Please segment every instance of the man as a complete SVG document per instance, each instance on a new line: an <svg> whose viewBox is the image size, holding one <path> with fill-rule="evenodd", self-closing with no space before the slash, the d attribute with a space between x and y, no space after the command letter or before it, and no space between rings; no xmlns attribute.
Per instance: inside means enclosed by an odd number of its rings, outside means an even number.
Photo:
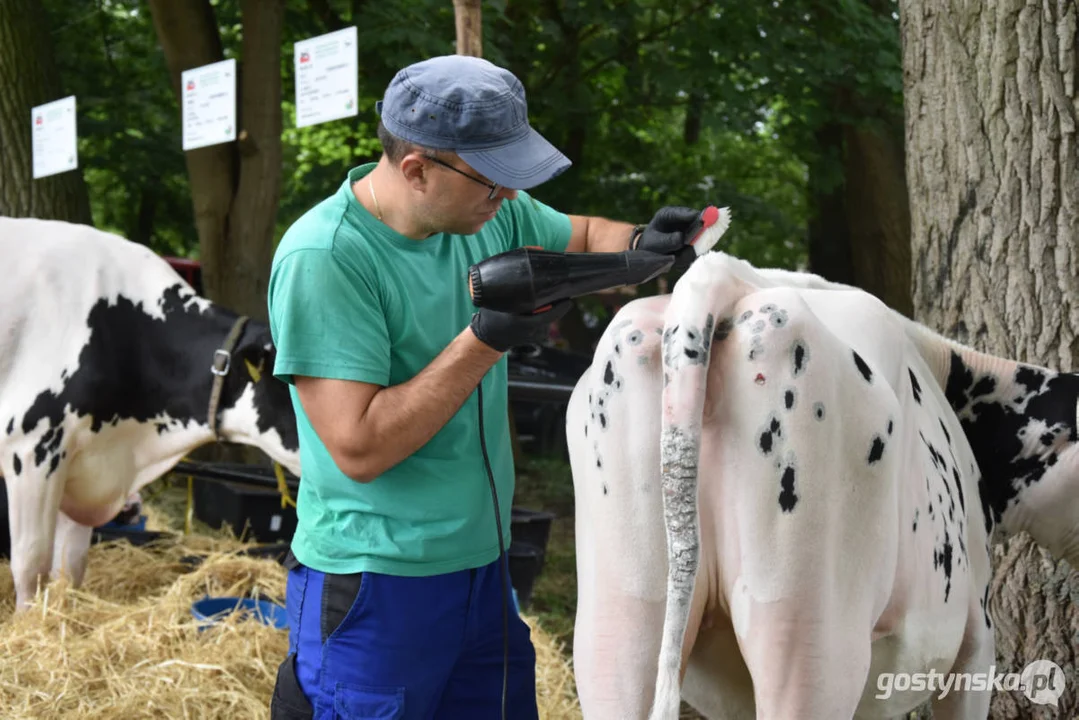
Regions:
<svg viewBox="0 0 1079 720"><path fill-rule="evenodd" d="M571 162L528 125L524 88L512 74L482 59L455 55L422 61L397 73L377 107L383 154L378 163L353 168L337 192L308 211L285 234L274 258L268 295L271 328L277 349L275 375L289 383L298 419L302 472L286 599L290 624L290 653L279 669L273 704L273 718L502 718L536 718L533 645L508 592L509 519L515 479L507 417L506 351L516 345L542 341L551 323L567 312L569 300L532 316L476 310L469 299L467 268L487 257L529 244L556 251L620 252L630 246L666 253L692 252L682 234L698 213L688 208L664 208L647 227L557 212L523 192L565 171Z"/></svg>

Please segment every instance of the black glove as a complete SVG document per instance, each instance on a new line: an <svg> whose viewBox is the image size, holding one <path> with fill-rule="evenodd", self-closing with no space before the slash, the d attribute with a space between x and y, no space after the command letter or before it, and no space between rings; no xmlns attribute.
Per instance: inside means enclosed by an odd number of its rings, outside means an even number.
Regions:
<svg viewBox="0 0 1079 720"><path fill-rule="evenodd" d="M664 254L676 253L684 248L691 238L685 235L700 215L701 210L677 206L667 206L659 209L650 222L631 242L630 249L643 250Z"/></svg>
<svg viewBox="0 0 1079 720"><path fill-rule="evenodd" d="M567 299L554 303L551 308L543 312L532 314L506 313L483 308L473 314L470 324L471 329L478 339L499 352L506 352L515 346L542 342L547 336L549 325L563 316L572 305L572 301Z"/></svg>

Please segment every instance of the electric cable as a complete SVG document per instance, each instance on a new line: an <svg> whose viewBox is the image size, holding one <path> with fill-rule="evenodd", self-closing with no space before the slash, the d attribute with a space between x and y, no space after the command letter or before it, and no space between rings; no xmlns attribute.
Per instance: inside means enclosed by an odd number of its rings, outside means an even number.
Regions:
<svg viewBox="0 0 1079 720"><path fill-rule="evenodd" d="M499 546L499 571L501 586L503 626L503 672L501 706L501 714L502 720L506 719L506 701L508 678L508 596L507 589L508 557L505 557L505 551L499 505L496 487L485 441L485 435L483 417L482 378L477 386L478 408L478 425L481 448L488 477L492 496L494 513Z"/></svg>

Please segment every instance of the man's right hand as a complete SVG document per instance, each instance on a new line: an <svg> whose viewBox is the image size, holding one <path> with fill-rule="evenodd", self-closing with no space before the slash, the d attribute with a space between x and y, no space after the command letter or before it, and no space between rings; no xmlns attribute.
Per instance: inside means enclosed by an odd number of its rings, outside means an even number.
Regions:
<svg viewBox="0 0 1079 720"><path fill-rule="evenodd" d="M490 347L500 352L506 352L515 346L542 342L546 337L549 325L563 316L572 305L572 301L567 299L553 304L551 308L540 313L526 314L506 313L483 308L473 314L470 326L477 338Z"/></svg>

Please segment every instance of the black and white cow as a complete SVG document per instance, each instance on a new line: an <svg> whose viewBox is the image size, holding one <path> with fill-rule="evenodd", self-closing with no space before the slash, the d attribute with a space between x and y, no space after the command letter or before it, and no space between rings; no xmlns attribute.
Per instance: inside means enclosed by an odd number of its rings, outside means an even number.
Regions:
<svg viewBox="0 0 1079 720"><path fill-rule="evenodd" d="M575 488L578 595L574 655L579 697L586 718L675 720L681 696L713 718L897 718L932 697L936 717L985 720L994 684L970 685L992 674L995 638L987 606L993 538L1026 530L1040 545L1079 569L1079 376L974 352L894 313L869 294L803 274L760 270L720 252L699 257L670 295L636 300L614 316L568 405L567 432ZM884 694L881 681L901 673L927 682ZM950 673L968 673L963 690L944 688ZM1063 684L1061 671L1042 680Z"/></svg>
<svg viewBox="0 0 1079 720"><path fill-rule="evenodd" d="M165 472L196 447L219 440L255 446L294 473L299 475L298 445L294 414L286 385L272 377L274 351L267 325L244 318L197 295L165 261L143 246L87 226L47 220L0 218L0 253L8 279L0 282L0 471L7 488L16 609L21 610L50 573L66 570L76 584L82 581L92 528L113 519L128 497Z"/></svg>

